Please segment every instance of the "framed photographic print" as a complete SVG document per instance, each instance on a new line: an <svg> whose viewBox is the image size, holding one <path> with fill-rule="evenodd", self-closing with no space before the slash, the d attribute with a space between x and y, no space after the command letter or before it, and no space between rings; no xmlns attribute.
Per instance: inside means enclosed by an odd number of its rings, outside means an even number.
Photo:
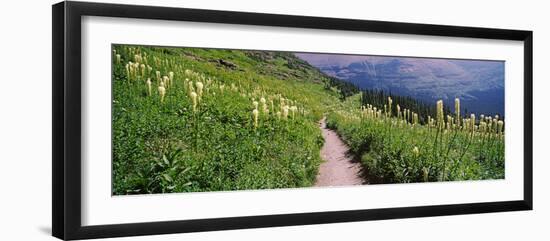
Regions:
<svg viewBox="0 0 550 241"><path fill-rule="evenodd" d="M62 239L78 239L327 223L525 210L532 210L532 31L527 31L329 18L66 1L53 5L53 235Z"/></svg>

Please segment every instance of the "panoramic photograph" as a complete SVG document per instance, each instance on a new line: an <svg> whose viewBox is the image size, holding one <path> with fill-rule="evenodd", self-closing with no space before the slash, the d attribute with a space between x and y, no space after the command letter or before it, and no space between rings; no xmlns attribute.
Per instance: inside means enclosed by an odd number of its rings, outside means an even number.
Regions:
<svg viewBox="0 0 550 241"><path fill-rule="evenodd" d="M505 104L504 99L505 65L504 61L345 54L150 46L113 44L112 49L112 195L202 192L411 183L493 180L505 178Z"/></svg>

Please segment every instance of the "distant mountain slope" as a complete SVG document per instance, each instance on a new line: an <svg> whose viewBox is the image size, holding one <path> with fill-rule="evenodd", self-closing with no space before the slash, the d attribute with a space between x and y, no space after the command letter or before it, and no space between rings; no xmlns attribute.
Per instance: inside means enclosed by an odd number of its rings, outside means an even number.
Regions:
<svg viewBox="0 0 550 241"><path fill-rule="evenodd" d="M379 89L402 95L410 96L426 102L432 103L441 98L448 104L452 104L455 97L459 97L462 101L462 107L470 112L504 115L504 62L496 61L455 60L445 59L412 58L368 56L296 53L296 56L306 61L328 75L350 82L363 89Z"/></svg>

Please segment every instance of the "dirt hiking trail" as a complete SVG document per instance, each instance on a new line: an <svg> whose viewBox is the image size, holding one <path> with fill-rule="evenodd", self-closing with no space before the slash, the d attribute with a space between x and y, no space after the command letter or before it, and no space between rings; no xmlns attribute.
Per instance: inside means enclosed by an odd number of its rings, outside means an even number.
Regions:
<svg viewBox="0 0 550 241"><path fill-rule="evenodd" d="M364 183L364 181L361 177L361 167L359 163L353 162L352 158L348 156L349 147L343 142L336 132L326 127L326 116L319 122L323 137L325 142L321 150L321 156L324 161L320 166L316 181L315 186L319 187L328 186L339 186L360 185Z"/></svg>

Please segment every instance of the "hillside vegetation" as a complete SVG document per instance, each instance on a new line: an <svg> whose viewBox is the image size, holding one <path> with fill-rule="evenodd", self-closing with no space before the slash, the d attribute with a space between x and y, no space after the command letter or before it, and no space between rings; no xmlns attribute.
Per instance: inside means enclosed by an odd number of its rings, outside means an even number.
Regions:
<svg viewBox="0 0 550 241"><path fill-rule="evenodd" d="M185 48L174 48L113 45L113 101L112 105L113 147L113 195L130 194L215 191L278 188L307 187L313 185L321 162L319 151L324 142L317 123L323 116L328 116L328 125L340 134L356 156L360 157L371 183L438 181L504 178L504 143L503 122L489 117L476 121L474 117L439 118L439 115L451 115L449 108L432 108L409 98L391 96L404 104L403 110L396 109L399 103L388 103L381 100L389 97L375 91L360 92L355 86L326 75L290 53L280 52Z"/></svg>
<svg viewBox="0 0 550 241"><path fill-rule="evenodd" d="M446 112L442 101L437 101L434 117L428 115L423 125L420 120L419 114L409 109L402 108L389 97L384 105L379 107L369 104L360 107L359 95L347 99L339 109L329 114L327 125L336 130L348 144L353 152L367 169L370 183L400 183L467 180L500 179L504 178L504 122L498 116L492 117L472 114L468 116L461 116L460 112L450 113ZM460 99L455 99L455 109L460 109Z"/></svg>
<svg viewBox="0 0 550 241"><path fill-rule="evenodd" d="M319 151L323 141L317 123L329 105L338 101L340 97L338 90L327 85L329 79L318 71L288 53L182 48L160 48L115 45L113 52L113 194L207 191L297 187L312 186L320 163Z"/></svg>

